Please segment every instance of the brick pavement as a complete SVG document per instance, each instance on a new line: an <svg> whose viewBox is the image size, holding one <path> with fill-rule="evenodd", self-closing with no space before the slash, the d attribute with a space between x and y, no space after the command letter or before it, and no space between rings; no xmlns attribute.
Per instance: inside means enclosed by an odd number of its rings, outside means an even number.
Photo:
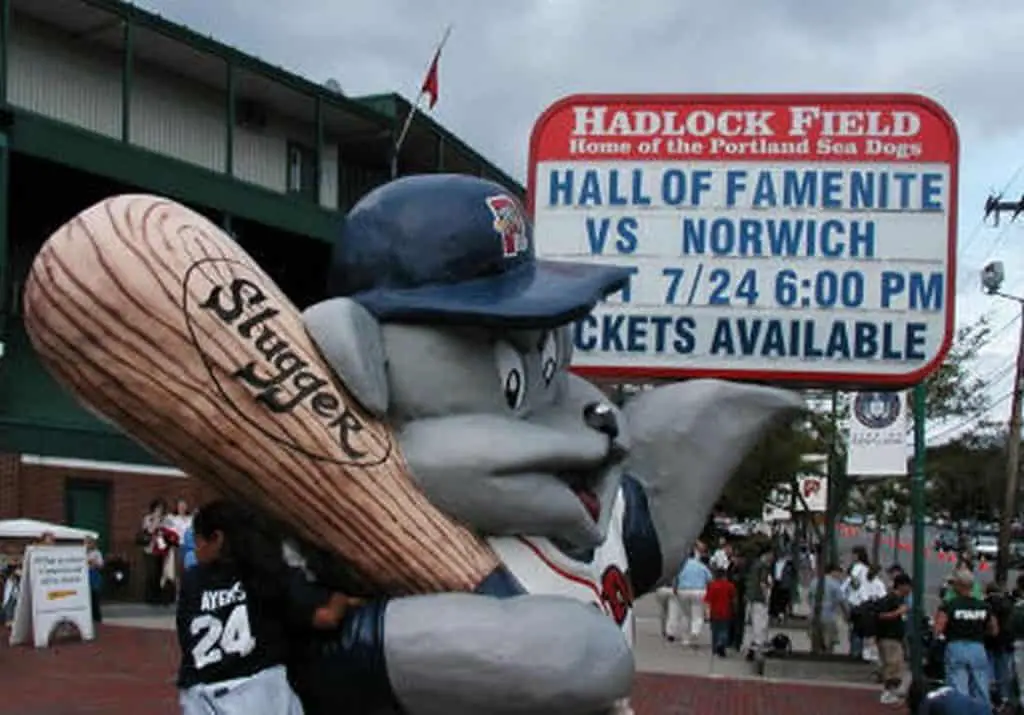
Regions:
<svg viewBox="0 0 1024 715"><path fill-rule="evenodd" d="M98 640L88 644L70 643L44 651L26 647L12 648L0 642L0 673L5 686L0 693L0 713L14 715L175 715L177 711L173 680L178 653L171 632L101 625ZM813 685L770 683L748 680L640 673L633 702L638 715L791 715L795 712L827 713L831 715L874 715L901 711L877 704L877 693L871 690Z"/></svg>

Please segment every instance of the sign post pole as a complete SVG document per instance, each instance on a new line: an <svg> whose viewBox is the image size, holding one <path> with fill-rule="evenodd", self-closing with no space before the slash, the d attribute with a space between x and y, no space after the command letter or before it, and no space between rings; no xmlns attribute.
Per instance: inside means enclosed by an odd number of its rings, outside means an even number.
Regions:
<svg viewBox="0 0 1024 715"><path fill-rule="evenodd" d="M911 491L913 534L913 594L911 614L912 629L910 641L912 677L919 682L922 677L923 661L921 624L923 619L925 590L925 541L924 518L925 461L926 453L925 434L926 418L925 414L926 390L923 382L914 387L913 399L914 459L911 486Z"/></svg>

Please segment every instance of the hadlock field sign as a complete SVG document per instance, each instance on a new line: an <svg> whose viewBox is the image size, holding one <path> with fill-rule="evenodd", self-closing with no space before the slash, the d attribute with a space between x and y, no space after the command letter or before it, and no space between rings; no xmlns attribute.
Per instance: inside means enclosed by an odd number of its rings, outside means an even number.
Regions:
<svg viewBox="0 0 1024 715"><path fill-rule="evenodd" d="M586 376L624 379L709 377L888 387L915 384L939 366L953 339L958 138L952 118L933 101L914 95L579 95L559 100L540 117L531 136L528 197L540 257L630 266L631 284L574 326L575 369Z"/></svg>

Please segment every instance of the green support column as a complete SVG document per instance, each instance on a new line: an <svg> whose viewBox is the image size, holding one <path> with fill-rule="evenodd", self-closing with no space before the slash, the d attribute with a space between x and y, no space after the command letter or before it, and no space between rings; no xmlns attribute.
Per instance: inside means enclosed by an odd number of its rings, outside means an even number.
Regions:
<svg viewBox="0 0 1024 715"><path fill-rule="evenodd" d="M226 60L226 78L225 115L226 119L225 136L225 173L230 176L234 176L234 148L235 140L236 106L235 70L232 61Z"/></svg>
<svg viewBox="0 0 1024 715"><path fill-rule="evenodd" d="M0 104L7 104L7 95L9 67L9 40L10 18L10 0L0 0Z"/></svg>
<svg viewBox="0 0 1024 715"><path fill-rule="evenodd" d="M8 316L11 307L9 298L10 284L10 253L8 235L9 216L8 208L10 154L8 138L6 132L0 132L0 343L5 343Z"/></svg>
<svg viewBox="0 0 1024 715"><path fill-rule="evenodd" d="M323 181L324 150L324 128L323 105L322 98L318 95L315 99L315 158L314 191L315 201L318 206L322 204L321 189Z"/></svg>
<svg viewBox="0 0 1024 715"><path fill-rule="evenodd" d="M10 282L10 253L8 233L9 219L8 215L9 167L9 144L6 132L0 132L0 344L6 344L8 315L11 309ZM0 105L6 105L8 98L9 51L10 27L10 0L0 0Z"/></svg>
<svg viewBox="0 0 1024 715"><path fill-rule="evenodd" d="M132 96L134 23L130 4L126 9L123 21L122 91L122 141L131 142L131 100Z"/></svg>
<svg viewBox="0 0 1024 715"><path fill-rule="evenodd" d="M230 59L226 59L225 66L225 154L224 172L229 176L234 176L234 156L236 113L236 79L234 66ZM226 233L233 236L233 218L231 214L225 213L222 219L222 227Z"/></svg>
<svg viewBox="0 0 1024 715"><path fill-rule="evenodd" d="M923 383L915 386L913 393L914 463L911 485L911 499L913 530L913 597L911 615L911 622L914 628L913 636L910 640L910 656L913 679L920 680L923 674L923 645L920 633L925 593L925 530L924 526L926 446L925 434L926 424L926 389Z"/></svg>

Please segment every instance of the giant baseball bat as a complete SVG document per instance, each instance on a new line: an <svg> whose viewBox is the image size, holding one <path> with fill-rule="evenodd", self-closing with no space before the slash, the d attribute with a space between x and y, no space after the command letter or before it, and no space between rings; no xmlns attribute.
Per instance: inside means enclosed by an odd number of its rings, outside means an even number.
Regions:
<svg viewBox="0 0 1024 715"><path fill-rule="evenodd" d="M393 594L471 590L498 565L495 555L480 539L439 512L414 485L390 428L366 413L335 378L304 329L298 310L240 245L204 217L171 200L145 195L122 195L100 202L75 217L48 238L33 263L24 291L24 321L30 340L50 373L92 411L109 420L140 443L229 497L245 500L296 529L299 536L342 557L366 586Z"/></svg>

